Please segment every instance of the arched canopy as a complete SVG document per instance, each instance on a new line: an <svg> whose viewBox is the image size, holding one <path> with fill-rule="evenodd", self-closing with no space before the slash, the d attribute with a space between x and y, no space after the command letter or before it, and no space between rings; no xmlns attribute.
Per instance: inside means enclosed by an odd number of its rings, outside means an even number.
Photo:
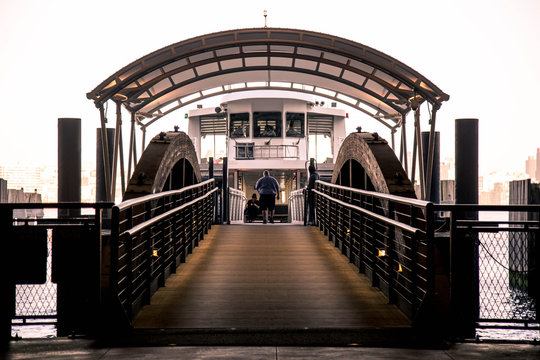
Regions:
<svg viewBox="0 0 540 360"><path fill-rule="evenodd" d="M415 95L419 95L438 109L449 97L424 76L394 58L365 45L335 36L303 30L272 28L255 28L226 31L204 35L176 43L149 54L131 63L104 81L87 95L100 109L107 100L119 101L132 113L137 115L141 126L146 127L163 116L186 105L212 96L239 91L262 89L287 89L326 97L351 106L371 116L391 128L399 126L401 120L411 109L408 99Z"/></svg>

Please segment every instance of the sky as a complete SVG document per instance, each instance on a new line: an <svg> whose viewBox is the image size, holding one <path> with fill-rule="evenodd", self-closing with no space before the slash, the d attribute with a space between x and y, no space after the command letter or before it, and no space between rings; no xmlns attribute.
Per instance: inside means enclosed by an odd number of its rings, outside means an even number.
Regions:
<svg viewBox="0 0 540 360"><path fill-rule="evenodd" d="M0 0L0 105L2 109L0 136L0 165L57 165L57 119L67 117L82 118L82 165L95 162L95 135L100 113L86 95L106 78L134 60L163 47L189 38L214 32L241 28L262 27L264 23L263 10L268 10L268 26L316 31L346 38L374 48L399 60L421 73L451 97L437 113L437 131L441 131L441 159L454 156L454 138L455 118L479 118L480 173L501 172L524 172L527 156L535 155L540 143L540 113L534 108L540 97L540 0L452 0L441 1L393 0L365 1L335 0L331 2L305 1L175 1L103 0L83 1L61 0ZM171 130L173 123L182 122L183 109L153 125L153 131ZM362 120L362 127L368 131L375 129L374 120ZM427 131L427 113L423 111L423 128ZM111 108L109 118L115 118Z"/></svg>

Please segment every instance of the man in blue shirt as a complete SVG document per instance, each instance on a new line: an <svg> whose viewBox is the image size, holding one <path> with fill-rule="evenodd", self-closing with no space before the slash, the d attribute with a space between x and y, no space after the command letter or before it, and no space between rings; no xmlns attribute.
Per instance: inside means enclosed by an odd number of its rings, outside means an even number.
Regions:
<svg viewBox="0 0 540 360"><path fill-rule="evenodd" d="M275 202L276 198L279 199L279 184L275 178L270 175L268 170L263 171L263 177L259 178L255 186L259 193L260 194L259 201L262 212L263 218L263 223L266 224L268 220L272 223L274 222L273 218L274 214ZM267 218L270 211L270 219Z"/></svg>

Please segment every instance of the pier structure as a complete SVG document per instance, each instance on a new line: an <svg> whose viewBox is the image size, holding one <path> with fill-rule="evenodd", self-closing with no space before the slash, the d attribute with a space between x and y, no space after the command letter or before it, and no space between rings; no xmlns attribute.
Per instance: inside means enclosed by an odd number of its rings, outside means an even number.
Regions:
<svg viewBox="0 0 540 360"><path fill-rule="evenodd" d="M119 344L152 342L156 344L259 345L328 345L433 346L443 339L474 338L478 326L538 329L537 306L524 318L501 312L481 312L484 275L477 262L489 258L491 244L503 242L508 233L523 233L533 246L540 230L536 214L519 219L481 221L470 214L498 211L539 214L539 205L492 206L439 204L431 201L436 139L436 113L448 96L418 72L386 54L353 41L324 34L298 30L262 28L220 32L182 41L142 57L113 74L88 94L100 111L101 142L106 200L114 199L116 174L120 172L124 200L120 202L0 205L0 223L7 235L10 260L2 264L2 338L9 341L16 310L15 285L42 283L45 278L47 237L52 238L52 281L58 285L57 327L59 336L82 334ZM213 160L208 163L207 175L203 177L194 140L181 131L162 131L146 144L145 129L171 112L211 96L244 91L283 90L320 95L344 103L376 119L388 128L391 138L359 129L342 140L334 160L330 181L316 181L312 190L314 226L306 226L306 188L290 192L289 224L244 225L242 194L229 180L227 156L220 165L221 179L217 182ZM42 220L16 219L13 210L39 207L65 210L74 215ZM124 165L121 106L131 112L127 172ZM117 106L116 129L113 145L107 133L105 107L110 100ZM427 144L421 139L420 110L422 103L430 108L430 129ZM413 163L407 164L407 116L414 114ZM137 158L135 126L141 127L144 152ZM478 146L474 139L466 138L464 148ZM527 253L538 259L538 246ZM414 191L415 181L420 184L419 200ZM399 150L395 137L399 130Z"/></svg>

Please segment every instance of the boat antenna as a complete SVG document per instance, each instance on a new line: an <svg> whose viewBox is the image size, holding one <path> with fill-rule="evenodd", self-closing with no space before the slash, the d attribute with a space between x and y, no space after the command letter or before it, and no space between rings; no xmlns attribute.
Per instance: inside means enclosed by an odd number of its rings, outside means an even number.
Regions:
<svg viewBox="0 0 540 360"><path fill-rule="evenodd" d="M267 25L267 10L264 10L263 14L264 13L265 22L264 26L266 29Z"/></svg>

